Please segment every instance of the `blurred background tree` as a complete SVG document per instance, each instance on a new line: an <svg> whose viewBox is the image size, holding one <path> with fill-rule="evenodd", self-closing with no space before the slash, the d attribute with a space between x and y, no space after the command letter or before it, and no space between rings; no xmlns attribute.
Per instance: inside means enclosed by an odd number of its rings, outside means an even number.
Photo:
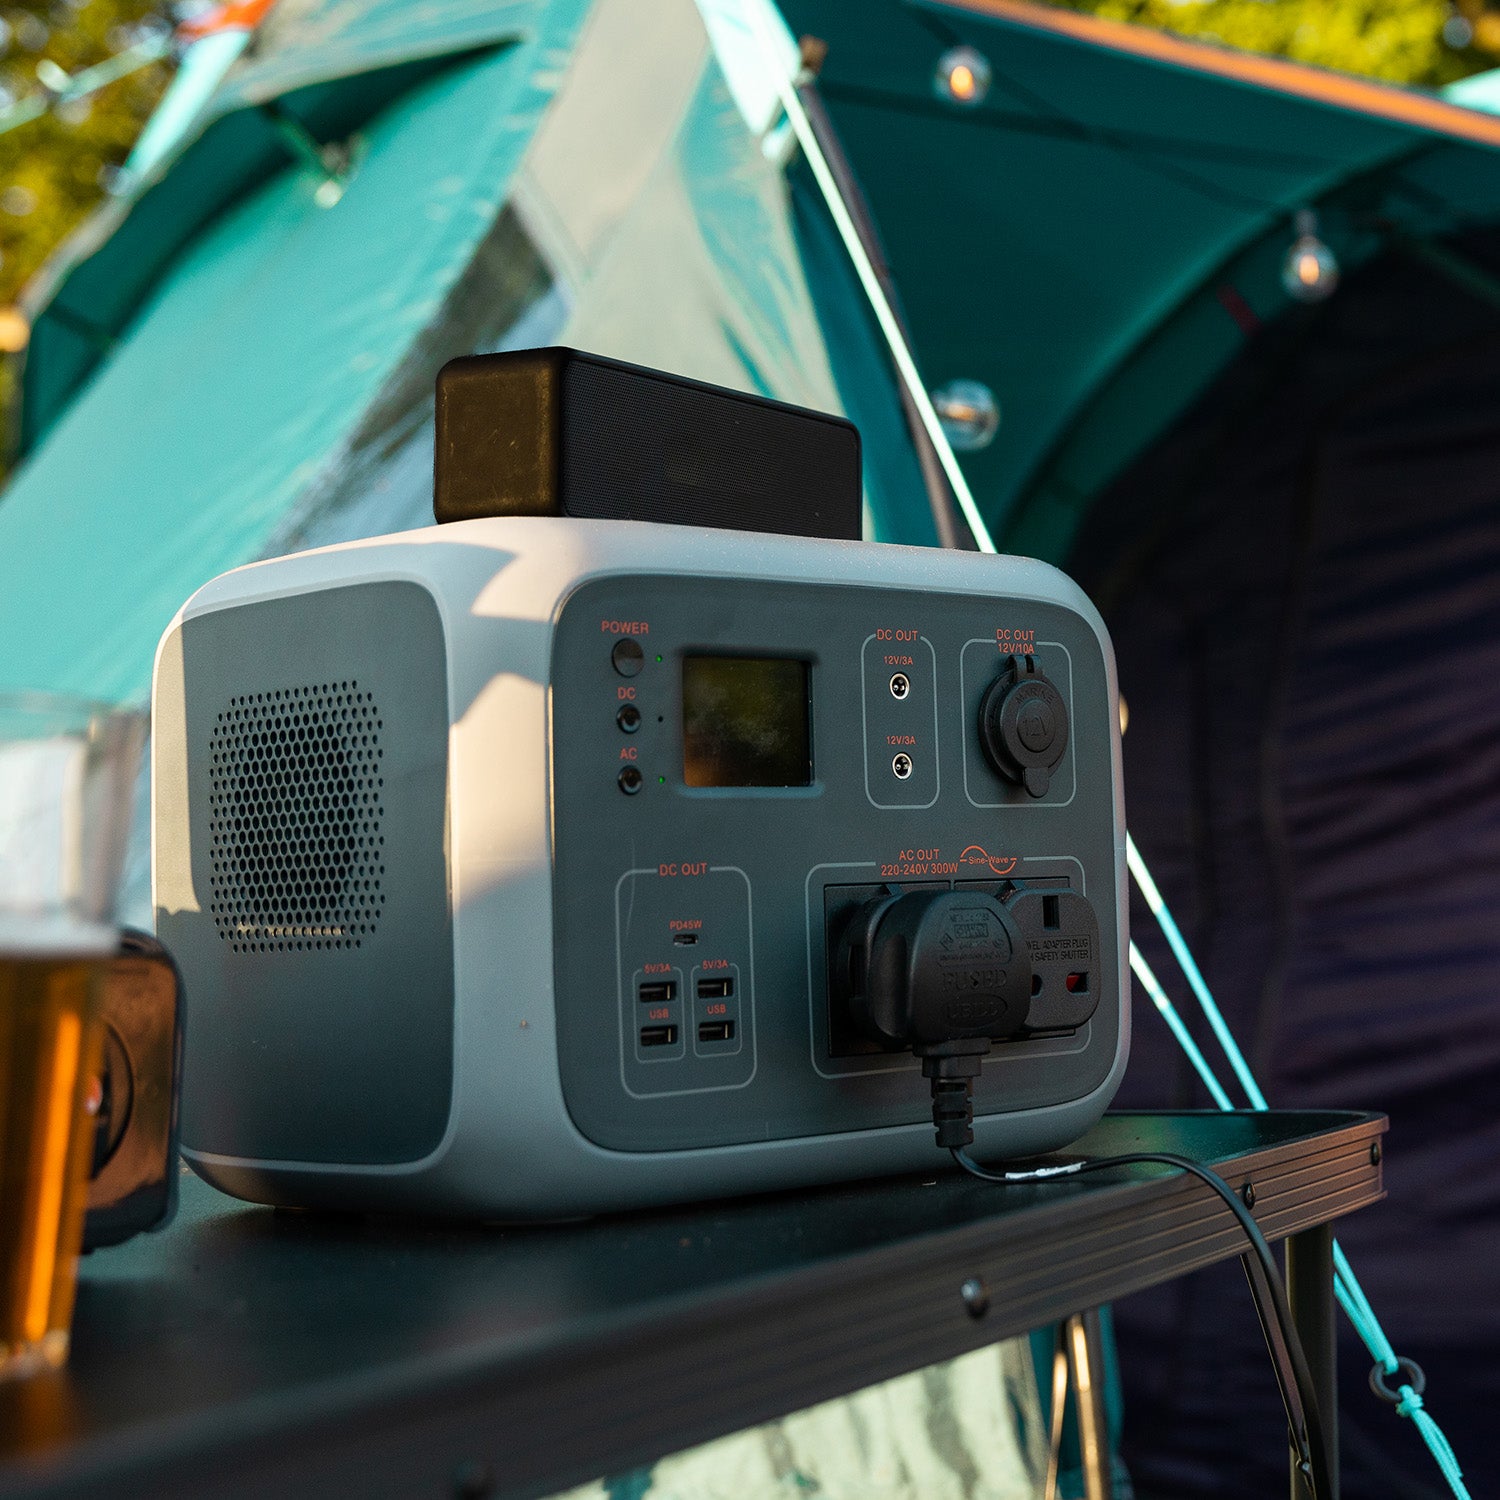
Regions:
<svg viewBox="0 0 1500 1500"><path fill-rule="evenodd" d="M23 346L27 329L13 308L22 290L51 252L99 202L170 79L170 62L155 62L81 100L56 103L37 117L3 131L4 125L60 76L54 69L70 76L170 31L174 19L150 0L30 0L0 7L0 349L13 353ZM0 405L8 409L13 394L14 360L0 361Z"/></svg>
<svg viewBox="0 0 1500 1500"><path fill-rule="evenodd" d="M0 356L23 349L27 330L15 304L52 250L96 207L171 77L171 60L157 61L81 100L57 102L36 118L5 128L38 92L153 37L165 37L177 23L215 8L210 0L0 0ZM1333 0L1055 0L1076 9L1227 45L1402 84L1433 87L1500 64L1500 0ZM0 357L0 430L4 429L14 393L15 360Z"/></svg>
<svg viewBox="0 0 1500 1500"><path fill-rule="evenodd" d="M1481 0L1266 0L1060 0L1063 4L1104 17L1155 27L1189 37L1400 84L1433 87L1500 65L1500 5L1490 7Z"/></svg>

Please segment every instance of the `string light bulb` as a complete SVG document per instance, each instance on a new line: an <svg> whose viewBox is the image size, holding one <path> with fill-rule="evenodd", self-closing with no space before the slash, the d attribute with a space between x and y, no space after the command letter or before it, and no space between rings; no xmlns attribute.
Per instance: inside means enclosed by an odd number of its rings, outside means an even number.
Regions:
<svg viewBox="0 0 1500 1500"><path fill-rule="evenodd" d="M1297 301L1310 304L1320 302L1330 297L1338 285L1340 274L1338 263L1332 251L1318 235L1316 215L1310 210L1303 209L1296 214L1294 224L1296 236L1283 264L1282 283L1288 295Z"/></svg>
<svg viewBox="0 0 1500 1500"><path fill-rule="evenodd" d="M939 59L934 77L934 88L939 97L963 106L978 105L987 95L991 80L991 68L987 59L975 49L965 45L946 50Z"/></svg>
<svg viewBox="0 0 1500 1500"><path fill-rule="evenodd" d="M60 99L66 96L72 84L72 77L52 59L43 58L36 64L35 73L38 82L48 95L55 99Z"/></svg>
<svg viewBox="0 0 1500 1500"><path fill-rule="evenodd" d="M30 323L26 316L19 308L12 306L0 307L0 354L18 354L26 348L30 335Z"/></svg>
<svg viewBox="0 0 1500 1500"><path fill-rule="evenodd" d="M951 446L957 451L977 451L987 447L994 441L1000 421L999 405L991 389L978 381L962 379L952 381L930 393L934 409Z"/></svg>

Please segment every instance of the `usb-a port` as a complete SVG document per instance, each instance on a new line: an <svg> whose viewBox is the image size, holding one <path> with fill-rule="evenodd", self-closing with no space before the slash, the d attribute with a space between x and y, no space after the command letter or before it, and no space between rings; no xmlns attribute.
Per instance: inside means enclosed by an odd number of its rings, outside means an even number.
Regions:
<svg viewBox="0 0 1500 1500"><path fill-rule="evenodd" d="M734 1038L734 1020L720 1020L699 1023L697 1035L699 1043L727 1042Z"/></svg>
<svg viewBox="0 0 1500 1500"><path fill-rule="evenodd" d="M700 979L696 982L696 994L699 999L722 999L731 997L734 992L734 981L732 977Z"/></svg>
<svg viewBox="0 0 1500 1500"><path fill-rule="evenodd" d="M676 983L671 980L664 980L641 983L638 990L638 997L641 1003L663 1003L672 1001L676 995Z"/></svg>
<svg viewBox="0 0 1500 1500"><path fill-rule="evenodd" d="M640 1033L640 1046L644 1048L675 1045L677 1038L677 1028L674 1024L643 1027Z"/></svg>

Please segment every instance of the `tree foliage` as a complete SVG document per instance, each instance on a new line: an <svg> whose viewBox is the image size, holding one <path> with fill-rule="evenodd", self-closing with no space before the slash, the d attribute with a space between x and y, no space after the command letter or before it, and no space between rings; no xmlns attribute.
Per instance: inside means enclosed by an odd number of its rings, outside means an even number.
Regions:
<svg viewBox="0 0 1500 1500"><path fill-rule="evenodd" d="M1160 28L1189 37L1399 84L1434 87L1500 64L1500 8L1490 9L1479 0L1461 0L1457 7L1446 0L1060 0L1066 5L1104 17Z"/></svg>
<svg viewBox="0 0 1500 1500"><path fill-rule="evenodd" d="M61 106L0 135L0 305L12 304L48 254L100 200L110 173L120 165L161 94L170 73L167 63L157 63L114 83L88 99ZM0 11L6 47L0 70L0 104L23 99L38 87L37 64L46 59L71 74L118 54L141 37L141 27L166 24L149 0L64 0L51 4L29 0Z"/></svg>
<svg viewBox="0 0 1500 1500"><path fill-rule="evenodd" d="M161 95L171 74L163 61L117 81L87 99L62 105L0 134L0 309L9 309L51 253L95 207ZM167 25L152 0L20 0L0 12L0 122L38 89L37 64L50 61L70 75L120 53L142 37L142 27ZM0 429L8 430L16 392L16 362L0 357Z"/></svg>

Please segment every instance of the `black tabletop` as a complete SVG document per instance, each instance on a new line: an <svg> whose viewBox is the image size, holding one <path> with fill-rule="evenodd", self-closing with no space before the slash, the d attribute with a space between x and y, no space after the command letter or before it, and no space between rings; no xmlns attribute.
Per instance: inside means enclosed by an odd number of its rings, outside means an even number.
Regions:
<svg viewBox="0 0 1500 1500"><path fill-rule="evenodd" d="M0 1388L0 1496L451 1496L457 1476L491 1475L495 1494L538 1496L931 1363L1242 1252L1243 1234L1205 1187L1163 1167L1134 1167L1034 1185L991 1186L960 1175L935 1155L934 1174L545 1227L485 1228L283 1213L239 1203L188 1177L172 1228L88 1258L82 1272L69 1370ZM1257 1220L1272 1239L1327 1221L1380 1198L1380 1116L1347 1112L1112 1114L1073 1149L1084 1156L1170 1150L1218 1166L1236 1187L1253 1180ZM959 1291L978 1278L983 1297Z"/></svg>

